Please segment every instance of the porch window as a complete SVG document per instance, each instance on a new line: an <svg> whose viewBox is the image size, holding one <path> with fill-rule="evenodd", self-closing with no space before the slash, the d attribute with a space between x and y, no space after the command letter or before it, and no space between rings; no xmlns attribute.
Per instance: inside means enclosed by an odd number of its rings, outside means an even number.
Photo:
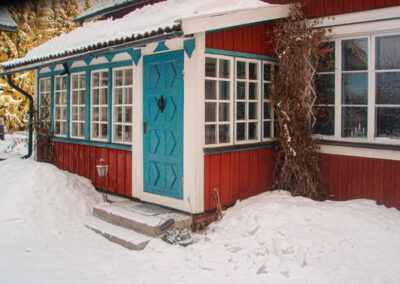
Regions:
<svg viewBox="0 0 400 284"><path fill-rule="evenodd" d="M54 81L55 81L54 92L54 135L57 136L66 137L67 127L67 76L55 76Z"/></svg>
<svg viewBox="0 0 400 284"><path fill-rule="evenodd" d="M50 101L51 95L51 82L50 78L41 78L39 81L39 115L40 119L46 121L50 122L50 113L51 99Z"/></svg>
<svg viewBox="0 0 400 284"><path fill-rule="evenodd" d="M216 144L221 145L232 144L232 100L233 62L232 58L226 57L213 57L206 57L205 74L205 145L212 145Z"/></svg>
<svg viewBox="0 0 400 284"><path fill-rule="evenodd" d="M85 96L86 86L86 74L84 73L71 74L71 110L70 108L71 114L71 131L70 136L73 138L78 138L82 139L85 138L85 100L86 94Z"/></svg>
<svg viewBox="0 0 400 284"><path fill-rule="evenodd" d="M99 141L108 141L108 70L100 70L98 71L93 71L91 75L91 139Z"/></svg>
<svg viewBox="0 0 400 284"><path fill-rule="evenodd" d="M132 68L123 68L119 69L113 69L113 107L112 138L113 142L117 143L121 143L132 144L132 111L133 107L132 103L133 99L133 89L132 82L133 77Z"/></svg>
<svg viewBox="0 0 400 284"><path fill-rule="evenodd" d="M274 65L270 63L263 63L263 97L262 110L263 114L262 116L263 140L274 137L274 113L271 107L270 100L270 86L271 88L273 69Z"/></svg>

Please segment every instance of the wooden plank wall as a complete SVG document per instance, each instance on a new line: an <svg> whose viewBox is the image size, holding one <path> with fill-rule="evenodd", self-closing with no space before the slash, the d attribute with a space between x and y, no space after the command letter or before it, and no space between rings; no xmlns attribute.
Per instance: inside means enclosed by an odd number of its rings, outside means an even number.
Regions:
<svg viewBox="0 0 400 284"><path fill-rule="evenodd" d="M214 188L219 189L221 202L222 206L232 205L237 200L242 200L247 198L272 189L272 177L274 164L274 148L257 149L205 155L204 188L204 211L215 209L215 203L213 197Z"/></svg>
<svg viewBox="0 0 400 284"><path fill-rule="evenodd" d="M376 200L378 204L383 204L389 207L395 207L400 210L400 161L387 160L337 155L323 154L322 156L321 169L327 192L335 200L346 200L364 198Z"/></svg>
<svg viewBox="0 0 400 284"><path fill-rule="evenodd" d="M260 55L267 55L272 56L272 45L270 40L272 29L272 23L261 23L257 24L223 30L220 31L210 32L206 34L206 48L212 48L240 52L250 53Z"/></svg>
<svg viewBox="0 0 400 284"><path fill-rule="evenodd" d="M67 143L55 142L56 160L55 165L61 169L83 176L91 180L95 187L105 190L109 192L131 197L132 195L132 151L113 149L91 146ZM100 163L102 157L109 166L109 171L106 178L100 178L97 174L95 166Z"/></svg>

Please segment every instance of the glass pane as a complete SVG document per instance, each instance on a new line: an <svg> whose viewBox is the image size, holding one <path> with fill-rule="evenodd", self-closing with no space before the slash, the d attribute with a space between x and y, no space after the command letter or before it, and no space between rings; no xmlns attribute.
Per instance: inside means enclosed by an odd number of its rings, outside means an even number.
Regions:
<svg viewBox="0 0 400 284"><path fill-rule="evenodd" d="M246 119L246 103L244 102L237 102L237 106L236 111L237 116L236 116L238 120L242 120Z"/></svg>
<svg viewBox="0 0 400 284"><path fill-rule="evenodd" d="M249 79L253 80L257 80L258 76L257 77L258 73L258 64L256 63L249 63Z"/></svg>
<svg viewBox="0 0 400 284"><path fill-rule="evenodd" d="M322 55L319 60L317 68L318 73L319 72L333 72L335 69L335 42L331 41L329 42L324 42L320 44L320 48Z"/></svg>
<svg viewBox="0 0 400 284"><path fill-rule="evenodd" d="M108 72L107 71L100 73L102 74L101 77L101 85L104 86L108 86Z"/></svg>
<svg viewBox="0 0 400 284"><path fill-rule="evenodd" d="M245 140L245 138L246 124L244 123L237 123L236 134L236 140L240 141L241 140Z"/></svg>
<svg viewBox="0 0 400 284"><path fill-rule="evenodd" d="M93 103L94 105L98 105L100 101L99 96L99 91L98 89L94 89L93 92Z"/></svg>
<svg viewBox="0 0 400 284"><path fill-rule="evenodd" d="M63 92L62 95L62 104L66 105L67 103L67 92Z"/></svg>
<svg viewBox="0 0 400 284"><path fill-rule="evenodd" d="M79 104L83 104L84 106L85 102L85 91L83 90L79 92Z"/></svg>
<svg viewBox="0 0 400 284"><path fill-rule="evenodd" d="M229 125L219 125L219 143L229 143L230 141Z"/></svg>
<svg viewBox="0 0 400 284"><path fill-rule="evenodd" d="M78 99L79 94L78 91L73 91L72 94L72 104L78 104L79 100Z"/></svg>
<svg viewBox="0 0 400 284"><path fill-rule="evenodd" d="M92 127L92 133L93 137L98 138L99 136L99 126L96 122L96 124L93 124Z"/></svg>
<svg viewBox="0 0 400 284"><path fill-rule="evenodd" d="M216 121L216 103L210 103L206 102L205 105L205 121L208 122L212 122Z"/></svg>
<svg viewBox="0 0 400 284"><path fill-rule="evenodd" d="M133 100L133 92L132 88L129 88L125 89L125 94L126 104L132 104Z"/></svg>
<svg viewBox="0 0 400 284"><path fill-rule="evenodd" d="M55 86L56 90L60 90L61 88L61 78L60 77L56 77L55 80Z"/></svg>
<svg viewBox="0 0 400 284"><path fill-rule="evenodd" d="M315 107L313 110L316 118L316 122L314 126L313 131L314 134L329 135L334 135L334 107Z"/></svg>
<svg viewBox="0 0 400 284"><path fill-rule="evenodd" d="M400 69L400 38L399 34L394 36L378 37L376 39L376 69Z"/></svg>
<svg viewBox="0 0 400 284"><path fill-rule="evenodd" d="M230 76L230 62L227 60L220 59L219 62L219 77L222 78L229 78Z"/></svg>
<svg viewBox="0 0 400 284"><path fill-rule="evenodd" d="M387 137L400 138L400 108L376 108L376 137Z"/></svg>
<svg viewBox="0 0 400 284"><path fill-rule="evenodd" d="M79 132L80 130L80 136L83 137L85 136L85 124L84 123L80 123L79 125L80 129Z"/></svg>
<svg viewBox="0 0 400 284"><path fill-rule="evenodd" d="M220 103L219 106L219 121L229 121L229 103Z"/></svg>
<svg viewBox="0 0 400 284"><path fill-rule="evenodd" d="M222 100L229 100L230 94L229 95L230 89L230 82L226 81L219 81L219 99Z"/></svg>
<svg viewBox="0 0 400 284"><path fill-rule="evenodd" d="M55 131L54 129L55 133L56 134L60 134L60 130L61 126L60 128L60 122L56 121L55 124Z"/></svg>
<svg viewBox="0 0 400 284"><path fill-rule="evenodd" d="M125 110L125 122L128 123L132 122L132 108L128 107L126 107Z"/></svg>
<svg viewBox="0 0 400 284"><path fill-rule="evenodd" d="M265 102L264 105L264 111L263 118L266 119L271 119L271 108L269 103Z"/></svg>
<svg viewBox="0 0 400 284"><path fill-rule="evenodd" d="M108 90L107 88L103 88L102 90L101 88L101 104L106 105L108 101Z"/></svg>
<svg viewBox="0 0 400 284"><path fill-rule="evenodd" d="M79 77L79 88L80 88L84 89L86 86L86 76L85 74L81 74Z"/></svg>
<svg viewBox="0 0 400 284"><path fill-rule="evenodd" d="M256 100L258 99L257 90L257 85L259 84L250 82L249 85L249 100Z"/></svg>
<svg viewBox="0 0 400 284"><path fill-rule="evenodd" d="M40 92L44 92L45 90L45 80L40 80Z"/></svg>
<svg viewBox="0 0 400 284"><path fill-rule="evenodd" d="M344 104L367 104L368 100L368 73L348 73L346 74L342 74L343 93L342 102Z"/></svg>
<svg viewBox="0 0 400 284"><path fill-rule="evenodd" d="M342 137L367 137L367 107L342 107L342 119L343 117L342 126Z"/></svg>
<svg viewBox="0 0 400 284"><path fill-rule="evenodd" d="M270 90L271 84L267 83L265 83L264 86L264 98L265 100L269 100L270 96Z"/></svg>
<svg viewBox="0 0 400 284"><path fill-rule="evenodd" d="M114 78L115 82L115 86L122 86L123 84L123 70L117 70L114 72L115 80Z"/></svg>
<svg viewBox="0 0 400 284"><path fill-rule="evenodd" d="M67 108L66 107L62 107L61 112L61 118L64 120L68 119L67 118Z"/></svg>
<svg viewBox="0 0 400 284"><path fill-rule="evenodd" d="M100 75L97 71L96 73L91 73L93 74L92 79L92 87L98 87L100 84Z"/></svg>
<svg viewBox="0 0 400 284"><path fill-rule="evenodd" d="M61 111L59 107L55 107L55 117L56 119L60 119L61 117Z"/></svg>
<svg viewBox="0 0 400 284"><path fill-rule="evenodd" d="M132 127L130 126L124 126L124 141L127 142L131 142L132 140Z"/></svg>
<svg viewBox="0 0 400 284"><path fill-rule="evenodd" d="M101 121L106 122L107 122L108 118L107 115L108 111L107 108L103 108L105 107L101 108Z"/></svg>
<svg viewBox="0 0 400 284"><path fill-rule="evenodd" d="M78 109L78 107L72 107L72 119L73 121L77 121L79 119L78 114L79 114Z"/></svg>
<svg viewBox="0 0 400 284"><path fill-rule="evenodd" d="M92 120L95 121L99 121L99 108L97 107L95 108L93 108L93 116Z"/></svg>
<svg viewBox="0 0 400 284"><path fill-rule="evenodd" d="M353 40L342 40L342 70L346 71L359 70L368 70L368 39L355 39Z"/></svg>
<svg viewBox="0 0 400 284"><path fill-rule="evenodd" d="M249 129L248 138L249 140L253 139L257 139L258 138L257 131L257 124L256 122L253 122L249 123L248 131Z"/></svg>
<svg viewBox="0 0 400 284"><path fill-rule="evenodd" d="M107 135L108 130L106 129L108 129L107 124L102 124L101 127L101 138L106 139L107 139L108 133Z"/></svg>
<svg viewBox="0 0 400 284"><path fill-rule="evenodd" d="M72 78L72 87L73 89L77 89L79 86L79 76L77 75L73 75Z"/></svg>
<svg viewBox="0 0 400 284"><path fill-rule="evenodd" d="M114 89L114 104L122 104L123 102L123 89L121 88L117 88L119 89Z"/></svg>
<svg viewBox="0 0 400 284"><path fill-rule="evenodd" d="M335 75L333 74L318 74L320 75L316 75L316 79L315 81L317 96L316 104L334 104L335 102Z"/></svg>
<svg viewBox="0 0 400 284"><path fill-rule="evenodd" d="M237 99L245 99L246 97L245 93L245 89L246 83L244 82L237 82L237 86L236 90L237 94Z"/></svg>
<svg viewBox="0 0 400 284"><path fill-rule="evenodd" d="M206 77L216 77L217 59L213 58L206 58L206 60L205 73Z"/></svg>
<svg viewBox="0 0 400 284"><path fill-rule="evenodd" d="M63 84L61 86L62 90L66 90L67 88L67 77L63 77L61 80L61 84Z"/></svg>
<svg viewBox="0 0 400 284"><path fill-rule="evenodd" d="M237 78L240 79L246 79L246 64L245 62L237 61Z"/></svg>
<svg viewBox="0 0 400 284"><path fill-rule="evenodd" d="M258 108L258 103L249 103L249 119L257 119L258 117L258 110L257 112Z"/></svg>
<svg viewBox="0 0 400 284"><path fill-rule="evenodd" d="M205 80L205 99L216 99L216 81L212 80Z"/></svg>
<svg viewBox="0 0 400 284"><path fill-rule="evenodd" d="M54 104L59 105L60 103L60 94L61 93L57 92L55 94Z"/></svg>
<svg viewBox="0 0 400 284"><path fill-rule="evenodd" d="M264 71L263 77L265 81L271 81L272 79L272 66L269 64L264 64L263 73Z"/></svg>
<svg viewBox="0 0 400 284"><path fill-rule="evenodd" d="M116 125L114 128L114 133L113 135L114 141L122 141L122 126L120 125Z"/></svg>
<svg viewBox="0 0 400 284"><path fill-rule="evenodd" d="M132 69L125 69L125 85L132 85L133 76Z"/></svg>
<svg viewBox="0 0 400 284"><path fill-rule="evenodd" d="M216 142L216 126L214 125L205 125L205 143L206 145L211 144L215 144Z"/></svg>
<svg viewBox="0 0 400 284"><path fill-rule="evenodd" d="M72 123L71 130L72 128L72 136L78 136L78 123Z"/></svg>
<svg viewBox="0 0 400 284"><path fill-rule="evenodd" d="M115 107L114 110L114 122L122 122L122 107Z"/></svg>
<svg viewBox="0 0 400 284"><path fill-rule="evenodd" d="M264 138L268 138L272 137L271 132L271 122L269 121L265 121L263 124L263 136Z"/></svg>
<svg viewBox="0 0 400 284"><path fill-rule="evenodd" d="M376 73L376 104L400 104L400 72L386 72L384 73Z"/></svg>
<svg viewBox="0 0 400 284"><path fill-rule="evenodd" d="M64 121L62 122L61 123L61 135L66 135L66 122Z"/></svg>
<svg viewBox="0 0 400 284"><path fill-rule="evenodd" d="M80 115L79 119L82 121L85 121L85 107L80 107Z"/></svg>

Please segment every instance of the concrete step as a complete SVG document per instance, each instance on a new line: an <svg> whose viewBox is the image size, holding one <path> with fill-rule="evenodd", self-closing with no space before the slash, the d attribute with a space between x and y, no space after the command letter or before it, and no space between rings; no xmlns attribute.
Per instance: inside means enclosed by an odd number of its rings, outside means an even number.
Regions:
<svg viewBox="0 0 400 284"><path fill-rule="evenodd" d="M105 237L106 238L111 241L119 244L129 249L134 250L141 250L145 248L148 243L152 238L123 227L117 226L95 217L88 217L84 223L86 227Z"/></svg>
<svg viewBox="0 0 400 284"><path fill-rule="evenodd" d="M150 236L158 236L164 232L162 225L169 219L174 219L174 225L167 229L177 228L178 229L185 229L183 228L191 229L192 219L190 215L176 212L159 206L127 200L128 201L123 201L111 203L101 203L93 207L93 214L98 217L119 226L125 227Z"/></svg>

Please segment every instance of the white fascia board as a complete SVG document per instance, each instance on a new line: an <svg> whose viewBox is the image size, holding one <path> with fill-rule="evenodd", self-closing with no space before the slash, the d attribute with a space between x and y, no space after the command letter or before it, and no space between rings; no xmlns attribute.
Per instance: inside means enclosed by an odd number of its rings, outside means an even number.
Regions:
<svg viewBox="0 0 400 284"><path fill-rule="evenodd" d="M287 17L289 14L291 5L270 5L265 7L246 9L206 15L190 17L181 19L182 28L184 35L187 35L196 33L242 25L271 20L274 20Z"/></svg>
<svg viewBox="0 0 400 284"><path fill-rule="evenodd" d="M396 6L394 7L384 8L351 13L343 14L340 15L321 18L319 20L321 21L315 27L331 27L345 25L362 23L378 21L394 19L400 19L400 6Z"/></svg>

